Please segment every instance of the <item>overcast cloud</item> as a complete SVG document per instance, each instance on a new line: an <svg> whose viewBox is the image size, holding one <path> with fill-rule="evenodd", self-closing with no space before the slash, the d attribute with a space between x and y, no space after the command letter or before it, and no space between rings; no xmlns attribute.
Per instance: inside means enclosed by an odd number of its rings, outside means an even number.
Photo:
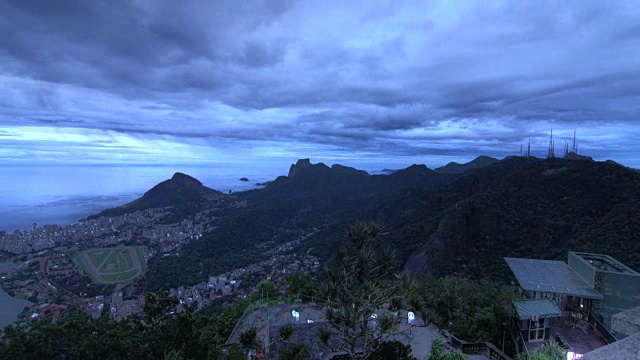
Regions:
<svg viewBox="0 0 640 360"><path fill-rule="evenodd" d="M1 1L0 6L0 163L44 162L83 163L190 163L234 161L288 163L300 157L367 168L425 163L432 168L453 161L467 161L481 154L499 157L518 154L521 143L531 140L535 155L545 155L550 128L554 130L558 153L576 129L581 152L598 160L610 159L640 168L640 5L632 2L457 2L447 1L403 2L247 1Z"/></svg>

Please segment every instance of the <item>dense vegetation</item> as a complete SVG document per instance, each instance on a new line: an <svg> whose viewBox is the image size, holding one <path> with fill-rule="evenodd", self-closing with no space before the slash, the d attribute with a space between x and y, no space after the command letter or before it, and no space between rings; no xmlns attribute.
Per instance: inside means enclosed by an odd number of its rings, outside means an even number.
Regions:
<svg viewBox="0 0 640 360"><path fill-rule="evenodd" d="M512 158L476 171L460 178L438 192L425 192L406 197L384 211L392 211L400 204L406 207L407 215L393 220L398 243L408 242L412 239L424 239L422 269L439 274L458 274L504 279L509 273L502 257L520 257L565 260L569 250L609 254L635 269L640 271L640 243L632 239L640 229L640 225L636 220L640 215L640 176L617 164L555 159L547 160Z"/></svg>
<svg viewBox="0 0 640 360"><path fill-rule="evenodd" d="M159 293L146 295L145 315L141 317L130 317L122 321L116 321L108 317L94 319L82 312L73 313L54 323L46 319L36 321L27 326L8 326L3 330L0 345L0 359L137 359L216 359L220 357L223 344L247 305L247 301L240 301L227 305L217 314L205 316L191 310L173 315L178 299Z"/></svg>
<svg viewBox="0 0 640 360"><path fill-rule="evenodd" d="M415 281L414 291L409 301L423 318L431 321L441 328L447 330L458 338L471 342L479 342L490 341L496 344L500 344L502 340L503 323L509 323L509 319L512 312L512 301L519 298L512 288L486 279L472 280L467 278L449 277L436 278L432 277L421 277Z"/></svg>
<svg viewBox="0 0 640 360"><path fill-rule="evenodd" d="M296 294L302 291L335 301L342 299L342 311L352 307L346 305L349 300L358 302L358 312L335 313L336 323L340 324L351 315L365 317L365 327L371 311L380 306L380 302L373 302L358 291L367 291L377 295L385 293L397 299L401 291L409 296L399 302L391 301L392 306L411 307L428 320L436 323L461 338L471 341L483 341L497 338L501 323L507 321L510 291L502 286L486 281L479 283L460 278L423 278L413 282L404 282L385 277L374 279L375 288L370 281L358 282L356 273L350 273L351 280L343 278L333 281L339 287L327 293L311 278L292 274L279 290L270 282L261 282L248 299L217 307L214 311L174 313L178 299L169 297L165 293L147 294L144 316L130 317L122 321L116 321L108 317L94 319L81 312L73 313L56 322L43 319L26 325L6 327L0 337L0 359L183 359L224 359L243 358L242 349L235 347L224 353L222 346L250 301L258 300L262 292ZM380 345L373 346L368 354L371 359L384 359L391 354L398 359L412 359L409 348L401 343L385 341L386 335L379 332L365 334ZM294 343L283 347L285 358L305 359L305 347ZM380 316L378 332L382 328L384 320ZM353 289L353 293L346 292L347 287ZM245 346L252 347L249 338ZM377 265L366 269L375 269Z"/></svg>
<svg viewBox="0 0 640 360"><path fill-rule="evenodd" d="M161 258L148 276L147 289L152 291L203 281L208 276L251 264L264 259L264 251L285 242L291 241L330 225L340 230L335 239L340 240L347 225L357 219L363 209L367 209L407 188L417 187L430 189L440 187L450 179L450 175L440 175L422 166L413 166L388 176L370 176L363 172L341 166L330 168L322 163L294 169L290 177L280 177L262 189L235 194L212 206L211 215L215 217L203 238L192 242L183 248L180 257ZM315 248L326 259L336 248L318 244Z"/></svg>
<svg viewBox="0 0 640 360"><path fill-rule="evenodd" d="M252 349L258 353L265 346L260 341L255 327L239 334L240 345L223 350L223 345L247 306L270 294L318 296L329 301L325 309L326 326L318 332L318 340L334 351L345 351L357 359L395 359L414 360L408 345L390 339L405 318L393 312L413 310L429 323L434 322L458 336L474 341L483 341L497 338L500 324L507 321L512 293L504 287L487 281L475 282L460 278L421 278L414 281L406 276L392 276L394 257L382 240L385 231L378 223L358 222L349 229L347 245L339 250L322 286L311 277L294 274L288 275L279 289L270 281L260 281L247 299L224 305L216 311L195 313L191 307L182 312L178 311L178 299L163 292L146 294L143 317L131 316L121 321L116 321L107 316L95 320L82 312L73 313L56 322L44 319L27 324L6 327L0 338L0 359L163 359L170 360L205 359L239 359L244 357L243 349ZM306 345L301 343L285 343L281 348L280 359L306 359L309 355ZM285 338L294 331L285 327L280 335Z"/></svg>
<svg viewBox="0 0 640 360"><path fill-rule="evenodd" d="M155 259L145 286L150 291L203 281L209 276L263 260L265 250L313 233L293 251L314 254L324 262L340 244L347 224L359 219L372 219L386 226L392 232L386 241L397 253L405 269L417 273L487 277L504 282L510 274L503 260L504 256L552 259L565 259L569 250L595 252L609 254L640 271L640 244L632 240L640 225L636 220L640 215L640 174L612 162L599 163L587 160L547 159L512 157L498 162L482 158L462 174L441 174L418 165L386 175L371 176L357 170L341 166L328 167L323 164L312 165L302 161L293 166L288 177L280 177L262 189L226 196L221 200L202 202L195 208L208 208L213 219L203 237L183 247L180 256ZM153 205L159 201L151 190L145 201ZM187 182L190 189L197 184Z"/></svg>
<svg viewBox="0 0 640 360"><path fill-rule="evenodd" d="M640 270L640 243L633 240L640 227L636 219L640 217L640 177L638 173L613 162L596 162L585 160L546 159L514 157L453 177L445 186L430 188L422 186L407 187L360 208L346 216L343 222L338 221L328 224L317 234L299 246L298 251L308 251L324 260L330 256L330 250L340 245L346 222L358 218L372 219L385 225L391 232L386 242L396 251L406 270L415 273L425 273L435 275L455 275L477 278L487 277L499 281L510 281L510 274L503 257L518 257L565 260L569 250L609 254L636 270Z"/></svg>

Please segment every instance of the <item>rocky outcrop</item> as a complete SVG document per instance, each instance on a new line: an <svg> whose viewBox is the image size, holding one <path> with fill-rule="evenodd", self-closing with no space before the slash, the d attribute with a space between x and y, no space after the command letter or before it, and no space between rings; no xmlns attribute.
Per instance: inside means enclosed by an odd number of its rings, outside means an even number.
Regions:
<svg viewBox="0 0 640 360"><path fill-rule="evenodd" d="M304 169L312 167L311 162L310 164L310 159L306 158L308 159L299 159L296 163L291 165L288 173L288 177L291 178L295 177L297 175Z"/></svg>

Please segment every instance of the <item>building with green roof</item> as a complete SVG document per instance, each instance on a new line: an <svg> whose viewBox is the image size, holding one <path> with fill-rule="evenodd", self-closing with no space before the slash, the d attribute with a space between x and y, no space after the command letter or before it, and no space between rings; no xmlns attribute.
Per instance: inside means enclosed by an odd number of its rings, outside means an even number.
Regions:
<svg viewBox="0 0 640 360"><path fill-rule="evenodd" d="M628 336L612 327L612 317L625 310L640 306L640 274L611 257L607 255L576 252L568 252L568 262L550 260L515 258L506 257L505 260L517 280L523 294L528 300L514 302L514 319L520 344L530 350L538 343L550 339L561 342L577 354L583 354Z"/></svg>
<svg viewBox="0 0 640 360"><path fill-rule="evenodd" d="M515 301L513 303L515 311L516 324L518 324L523 339L528 342L544 341L550 339L551 333L552 320L561 316L562 312L550 299L530 299L529 300Z"/></svg>

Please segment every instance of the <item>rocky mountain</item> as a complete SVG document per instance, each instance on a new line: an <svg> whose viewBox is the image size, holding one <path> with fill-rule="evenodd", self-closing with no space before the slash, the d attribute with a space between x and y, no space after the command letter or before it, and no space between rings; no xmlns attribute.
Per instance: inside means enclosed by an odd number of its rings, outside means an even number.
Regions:
<svg viewBox="0 0 640 360"><path fill-rule="evenodd" d="M499 160L491 157L485 156L479 156L473 160L464 164L460 164L455 162L451 162L444 166L436 169L434 171L441 174L461 174L469 170L481 168L490 165L499 161Z"/></svg>
<svg viewBox="0 0 640 360"><path fill-rule="evenodd" d="M196 212L206 207L212 202L225 197L224 193L204 186L200 181L188 175L178 172L173 175L171 179L161 182L148 191L140 198L120 207L109 209L88 218L90 219L102 216L118 216L127 213L148 209L170 207L171 216L165 221L177 220L181 217L187 216Z"/></svg>

